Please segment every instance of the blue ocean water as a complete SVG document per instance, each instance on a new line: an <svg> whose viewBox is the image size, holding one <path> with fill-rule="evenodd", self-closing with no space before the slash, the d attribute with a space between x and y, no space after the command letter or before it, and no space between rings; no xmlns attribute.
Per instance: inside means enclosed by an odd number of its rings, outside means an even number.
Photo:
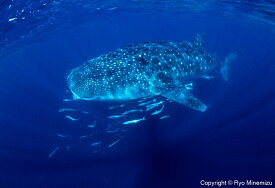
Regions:
<svg viewBox="0 0 275 188"><path fill-rule="evenodd" d="M275 66L275 2L270 0L241 1L176 1L134 1L114 0L108 1L66 0L55 1L47 0L36 1L30 0L1 0L0 5L0 122L0 187L6 188L11 187L120 187L206 187L199 184L201 180L212 181L222 180L226 181L233 180L275 181ZM210 80L194 79L192 93L209 106L205 112L199 112L173 102L166 102L163 113L158 116L151 116L149 111L142 114L147 120L127 126L121 125L121 121L113 120L107 117L120 113L122 108L130 111L137 102L118 102L64 101L72 98L66 78L72 69L95 57L126 45L144 41L169 40L185 41L194 39L196 34L205 34L205 49L222 60L230 53L235 52L237 56L236 60L230 64L229 79L226 83L219 74ZM58 112L63 108L69 108L75 111ZM66 115L79 119L74 121L65 117ZM86 126L96 123L94 129ZM168 114L169 118L159 119ZM165 100L157 96L158 101ZM116 105L115 109L109 108Z"/></svg>

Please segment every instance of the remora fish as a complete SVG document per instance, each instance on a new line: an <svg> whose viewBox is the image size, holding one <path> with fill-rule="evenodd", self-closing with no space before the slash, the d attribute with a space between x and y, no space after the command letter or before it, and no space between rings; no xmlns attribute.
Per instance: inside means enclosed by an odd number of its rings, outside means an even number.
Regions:
<svg viewBox="0 0 275 188"><path fill-rule="evenodd" d="M190 82L190 79L197 78L210 77L212 73L215 73L217 68L219 68L225 80L227 80L229 62L235 58L235 54L231 54L223 61L219 61L214 57L207 53L203 47L203 39L200 34L192 41L187 41L183 42L175 41L166 41L144 42L124 47L90 60L81 66L72 70L67 79L69 87L75 99L90 100L127 100L140 98L155 95L161 95L171 100L183 104L187 107L204 112L208 107L198 99L193 96L185 85Z"/></svg>

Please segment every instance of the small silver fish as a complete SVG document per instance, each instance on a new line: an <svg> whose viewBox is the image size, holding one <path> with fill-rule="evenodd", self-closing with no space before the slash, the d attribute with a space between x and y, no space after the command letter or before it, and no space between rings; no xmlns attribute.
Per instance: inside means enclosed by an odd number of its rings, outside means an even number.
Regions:
<svg viewBox="0 0 275 188"><path fill-rule="evenodd" d="M111 147L120 141L120 139L117 140L108 146L110 148Z"/></svg>
<svg viewBox="0 0 275 188"><path fill-rule="evenodd" d="M120 114L122 115L114 115L107 117L110 119L116 119L124 116L124 114Z"/></svg>
<svg viewBox="0 0 275 188"><path fill-rule="evenodd" d="M94 121L94 123L90 125L89 125L86 127L93 128L96 126L96 121Z"/></svg>
<svg viewBox="0 0 275 188"><path fill-rule="evenodd" d="M148 111L158 106L159 106L159 105L164 103L164 101L159 101L161 102L151 104L146 106L146 110L144 111Z"/></svg>
<svg viewBox="0 0 275 188"><path fill-rule="evenodd" d="M143 110L141 109L134 109L132 110L131 110L123 112L123 116L124 115L134 112L143 112Z"/></svg>
<svg viewBox="0 0 275 188"><path fill-rule="evenodd" d="M59 150L59 147L56 147L49 155L48 157L51 158L56 152L57 151Z"/></svg>
<svg viewBox="0 0 275 188"><path fill-rule="evenodd" d="M73 116L66 115L65 117L73 121L75 121L80 120L72 117Z"/></svg>
<svg viewBox="0 0 275 188"><path fill-rule="evenodd" d="M63 108L58 111L59 112L72 111L77 111L75 109L67 108Z"/></svg>
<svg viewBox="0 0 275 188"><path fill-rule="evenodd" d="M58 133L57 136L63 138L69 137L71 135L63 135Z"/></svg>
<svg viewBox="0 0 275 188"><path fill-rule="evenodd" d="M99 142L95 142L91 144L91 146L95 146L101 144L102 142L100 140Z"/></svg>
<svg viewBox="0 0 275 188"><path fill-rule="evenodd" d="M162 112L162 111L164 107L164 105L162 105L161 109L156 111L151 114L152 115L156 115Z"/></svg>
<svg viewBox="0 0 275 188"><path fill-rule="evenodd" d="M122 124L126 124L124 125L129 124L137 123L146 119L145 118L145 117L142 117L144 118L134 120L130 120L122 123Z"/></svg>
<svg viewBox="0 0 275 188"><path fill-rule="evenodd" d="M166 115L159 118L160 119L164 119L170 117L170 115Z"/></svg>
<svg viewBox="0 0 275 188"><path fill-rule="evenodd" d="M156 99L154 99L152 100L138 104L138 106L143 106L149 104L153 102L156 102Z"/></svg>

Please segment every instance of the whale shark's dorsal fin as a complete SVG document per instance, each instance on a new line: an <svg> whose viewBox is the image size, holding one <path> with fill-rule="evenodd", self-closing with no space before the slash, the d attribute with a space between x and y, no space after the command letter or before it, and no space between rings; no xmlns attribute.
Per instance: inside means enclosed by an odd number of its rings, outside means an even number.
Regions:
<svg viewBox="0 0 275 188"><path fill-rule="evenodd" d="M193 45L194 44L201 47L204 46L205 36L204 34L197 34L194 39L193 41Z"/></svg>
<svg viewBox="0 0 275 188"><path fill-rule="evenodd" d="M197 110L203 112L207 109L207 106L202 102L191 94L186 88L180 88L172 87L174 88L169 87L165 92L161 93L161 95L171 100L182 104L186 106L195 110Z"/></svg>

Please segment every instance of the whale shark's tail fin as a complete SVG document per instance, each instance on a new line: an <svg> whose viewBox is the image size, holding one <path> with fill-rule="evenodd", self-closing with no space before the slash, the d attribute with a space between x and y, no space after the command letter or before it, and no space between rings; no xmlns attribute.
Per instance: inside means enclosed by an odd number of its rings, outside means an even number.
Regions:
<svg viewBox="0 0 275 188"><path fill-rule="evenodd" d="M221 71L222 76L225 81L228 81L229 65L232 61L236 59L237 56L236 53L230 53L224 60L221 65L220 71Z"/></svg>
<svg viewBox="0 0 275 188"><path fill-rule="evenodd" d="M167 91L163 93L161 93L161 95L173 101L177 102L195 110L197 110L203 112L207 109L207 106L202 102L191 94L186 88L181 88L173 87L171 88L167 88Z"/></svg>

